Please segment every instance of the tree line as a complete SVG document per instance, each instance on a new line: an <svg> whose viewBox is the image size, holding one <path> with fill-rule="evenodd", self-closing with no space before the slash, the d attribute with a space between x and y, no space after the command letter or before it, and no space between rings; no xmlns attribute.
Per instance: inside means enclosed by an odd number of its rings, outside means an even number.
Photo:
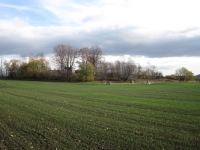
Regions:
<svg viewBox="0 0 200 150"><path fill-rule="evenodd" d="M150 65L146 67L142 67L141 65L135 63L131 57L127 58L123 56L121 59L114 62L110 62L106 61L101 48L98 46L92 46L91 48L85 47L78 49L75 46L60 44L53 47L53 57L48 60L44 57L43 53L28 56L22 55L20 59L12 59L8 61L2 61L1 57L1 66L0 70L1 76L4 76L8 78L19 79L47 80L70 81L90 81L94 80L105 81L103 80L112 81L124 81L140 79L159 79L164 78L162 72L158 71L157 67L153 65ZM187 70L185 67L181 69L177 69L175 75L165 76L169 79L188 80L192 80L193 76L194 76L192 72ZM57 68L52 70L50 64L54 64ZM79 66L75 68L75 64ZM5 69L3 70L3 65Z"/></svg>

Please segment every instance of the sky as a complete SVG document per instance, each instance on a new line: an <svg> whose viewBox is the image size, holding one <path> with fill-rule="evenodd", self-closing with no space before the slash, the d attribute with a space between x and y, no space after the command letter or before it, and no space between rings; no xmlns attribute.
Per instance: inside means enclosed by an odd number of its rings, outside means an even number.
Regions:
<svg viewBox="0 0 200 150"><path fill-rule="evenodd" d="M42 52L48 57L52 55L53 47L59 44L65 44L75 46L79 49L83 47L91 47L96 45L100 46L105 56L107 61L114 61L124 55L132 57L135 63L143 66L154 65L165 75L173 74L177 68L185 67L196 75L200 73L200 21L199 17L200 11L199 7L200 5L200 0L110 0L28 0L24 1L14 0L0 0L0 55L6 58L11 58L23 55L36 54Z"/></svg>

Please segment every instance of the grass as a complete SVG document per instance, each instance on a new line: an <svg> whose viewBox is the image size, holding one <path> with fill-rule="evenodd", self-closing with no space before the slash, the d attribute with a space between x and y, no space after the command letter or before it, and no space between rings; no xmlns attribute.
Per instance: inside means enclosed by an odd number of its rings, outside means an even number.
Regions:
<svg viewBox="0 0 200 150"><path fill-rule="evenodd" d="M200 149L200 83L157 83L149 85L136 84L110 85L86 83L58 83L46 82L24 81L8 81L0 80L0 149L94 149L185 149L192 149L190 150Z"/></svg>

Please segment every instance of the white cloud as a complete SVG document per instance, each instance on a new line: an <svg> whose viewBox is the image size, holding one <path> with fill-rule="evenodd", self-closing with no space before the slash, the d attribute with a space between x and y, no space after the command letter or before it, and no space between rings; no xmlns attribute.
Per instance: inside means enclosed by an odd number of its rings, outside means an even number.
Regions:
<svg viewBox="0 0 200 150"><path fill-rule="evenodd" d="M20 6L12 5L4 4L0 3L0 6L5 7L11 8L19 10L30 10L30 8L24 6Z"/></svg>
<svg viewBox="0 0 200 150"><path fill-rule="evenodd" d="M198 0L162 0L164 1L156 0L139 0L120 0L116 1L112 0L100 0L89 3L75 3L71 0L66 1L62 0L56 1L48 0L42 0L43 4L45 8L53 13L63 21L63 23L69 24L73 23L77 25L83 26L86 28L92 28L92 29L100 27L111 28L129 26L135 26L139 27L143 29L145 33L159 33L165 31L180 31L196 27L200 28L200 21L198 18L198 14L200 14L200 10L198 7L200 3Z"/></svg>
<svg viewBox="0 0 200 150"><path fill-rule="evenodd" d="M41 40L46 38L60 36L69 34L71 35L78 32L80 30L76 30L74 27L66 26L33 26L26 22L16 17L10 20L0 20L0 37L2 37L7 38L5 37L12 38L18 38L27 39Z"/></svg>

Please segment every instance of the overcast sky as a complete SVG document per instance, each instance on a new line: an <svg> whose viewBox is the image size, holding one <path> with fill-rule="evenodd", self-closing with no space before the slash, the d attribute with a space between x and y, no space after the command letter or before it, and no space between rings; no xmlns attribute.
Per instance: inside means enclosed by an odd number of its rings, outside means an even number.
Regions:
<svg viewBox="0 0 200 150"><path fill-rule="evenodd" d="M151 64L157 66L165 75L174 73L177 67L186 67L195 74L200 74L200 21L199 17L200 11L199 7L200 5L200 0L83 0L27 0L23 1L15 0L0 0L0 55L7 57L15 56L23 54L27 55L42 52L47 56L53 53L53 47L59 44L69 44L77 47L78 49L83 47L97 45L101 47L103 52L108 60L114 60L120 56L125 55L130 55L138 63L145 66Z"/></svg>

